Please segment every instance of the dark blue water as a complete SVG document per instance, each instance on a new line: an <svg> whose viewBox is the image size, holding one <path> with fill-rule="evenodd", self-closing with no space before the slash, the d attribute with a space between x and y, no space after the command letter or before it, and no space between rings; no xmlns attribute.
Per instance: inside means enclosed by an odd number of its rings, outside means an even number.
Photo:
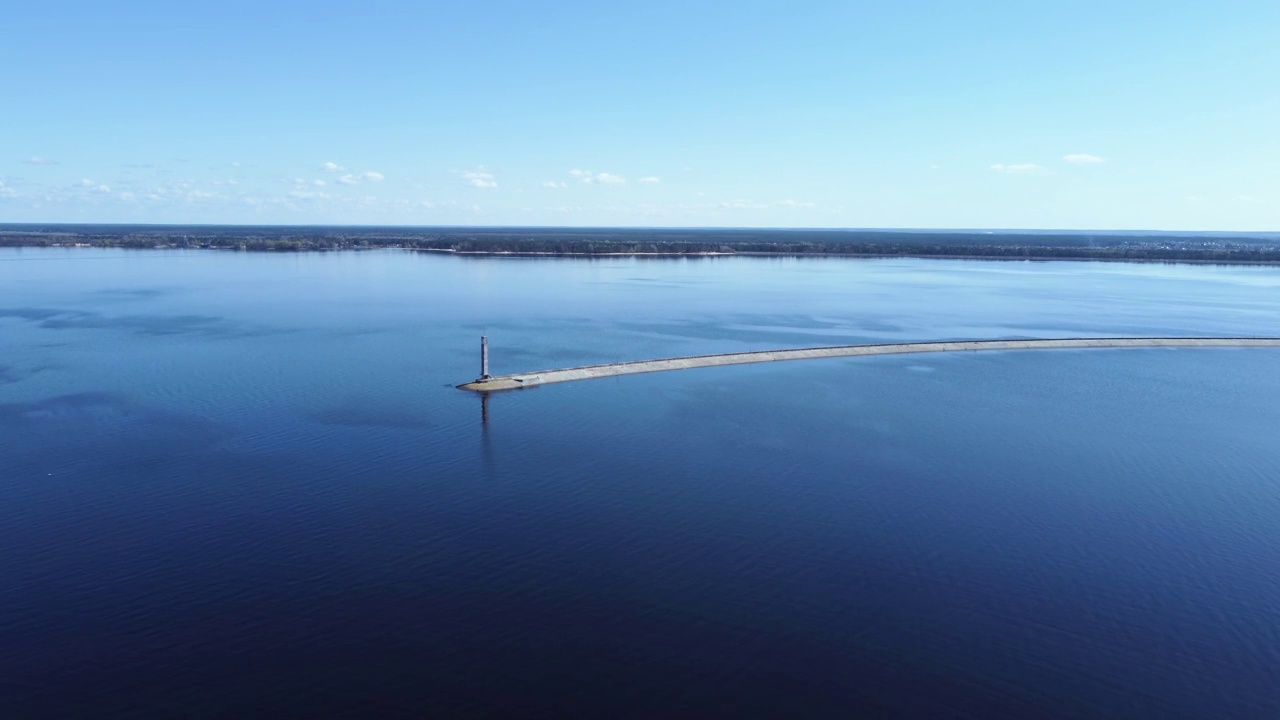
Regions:
<svg viewBox="0 0 1280 720"><path fill-rule="evenodd" d="M485 425L479 398L451 387L476 375L478 335L490 334L497 373L671 355L871 341L1086 335L1280 334L1280 269L1145 265L873 260L470 260L392 252L296 255L146 251L0 250L0 717L491 716L597 717L754 716L1277 718L1280 704L1280 352L1264 349L1060 351L841 359L707 369L550 386L492 397Z"/></svg>

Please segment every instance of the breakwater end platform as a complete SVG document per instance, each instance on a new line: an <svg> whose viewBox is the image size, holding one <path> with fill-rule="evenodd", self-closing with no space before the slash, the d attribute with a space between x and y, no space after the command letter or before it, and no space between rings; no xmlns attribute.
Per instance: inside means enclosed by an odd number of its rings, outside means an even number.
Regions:
<svg viewBox="0 0 1280 720"><path fill-rule="evenodd" d="M489 377L487 340L482 347L482 378L457 386L461 389L484 393L533 387L541 385L623 375L731 365L810 359L923 353L1055 349L1265 347L1280 348L1280 338L1258 337L1118 337L1114 338L1077 338L948 341L856 345L760 351L623 362Z"/></svg>

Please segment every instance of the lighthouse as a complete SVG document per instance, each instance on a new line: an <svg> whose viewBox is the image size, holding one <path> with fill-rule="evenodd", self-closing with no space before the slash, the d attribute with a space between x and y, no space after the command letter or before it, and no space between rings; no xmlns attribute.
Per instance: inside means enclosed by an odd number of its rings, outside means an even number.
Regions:
<svg viewBox="0 0 1280 720"><path fill-rule="evenodd" d="M481 373L479 379L480 381L490 380L487 336L482 336L481 341Z"/></svg>

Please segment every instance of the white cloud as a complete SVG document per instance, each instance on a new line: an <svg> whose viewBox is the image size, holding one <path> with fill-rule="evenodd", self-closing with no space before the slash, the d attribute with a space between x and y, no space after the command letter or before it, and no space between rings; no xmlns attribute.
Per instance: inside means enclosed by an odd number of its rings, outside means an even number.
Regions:
<svg viewBox="0 0 1280 720"><path fill-rule="evenodd" d="M61 164L58 161L38 156L33 156L24 161L25 164L32 165L48 166Z"/></svg>
<svg viewBox="0 0 1280 720"><path fill-rule="evenodd" d="M318 187L322 187L326 185L325 181L321 179L317 179L313 181L313 185Z"/></svg>
<svg viewBox="0 0 1280 720"><path fill-rule="evenodd" d="M136 198L135 194L131 192L120 192L117 196L120 200L130 202L135 200Z"/></svg>
<svg viewBox="0 0 1280 720"><path fill-rule="evenodd" d="M816 203L810 202L799 202L792 199L788 199L777 203L780 206L784 207L810 209L816 207Z"/></svg>
<svg viewBox="0 0 1280 720"><path fill-rule="evenodd" d="M624 184L627 182L625 177L606 172L594 173L588 170L576 169L569 170L569 175L577 179L584 184L600 184L615 185Z"/></svg>
<svg viewBox="0 0 1280 720"><path fill-rule="evenodd" d="M78 187L86 189L94 192L103 193L110 193L110 188L108 185L99 183L89 179L83 179L78 183Z"/></svg>
<svg viewBox="0 0 1280 720"><path fill-rule="evenodd" d="M368 171L356 174L347 174L340 176L337 180L338 183L346 185L353 185L365 182L380 182L385 179L383 174L373 171Z"/></svg>
<svg viewBox="0 0 1280 720"><path fill-rule="evenodd" d="M1106 159L1095 155L1080 153L1075 154L1064 155L1063 160L1069 163L1081 165L1100 164L1105 163Z"/></svg>
<svg viewBox="0 0 1280 720"><path fill-rule="evenodd" d="M18 195L17 191L12 188L6 186L4 182L0 180L0 198L10 198L17 197Z"/></svg>
<svg viewBox="0 0 1280 720"><path fill-rule="evenodd" d="M329 197L325 192L297 189L290 192L288 196L298 199L323 199Z"/></svg>
<svg viewBox="0 0 1280 720"><path fill-rule="evenodd" d="M990 169L996 172L1006 174L1028 174L1038 172L1041 168L1037 165L1033 163L1022 163L1020 164L994 164L990 166Z"/></svg>
<svg viewBox="0 0 1280 720"><path fill-rule="evenodd" d="M567 183L563 182L551 181L546 181L542 183L543 188L556 189L562 189L568 187Z"/></svg>
<svg viewBox="0 0 1280 720"><path fill-rule="evenodd" d="M481 165L474 170L461 173L462 176L468 185L478 188L496 188L498 184L494 176L485 166Z"/></svg>
<svg viewBox="0 0 1280 720"><path fill-rule="evenodd" d="M646 184L657 184L661 182L660 178L651 176L649 177L643 177L638 180L639 183Z"/></svg>
<svg viewBox="0 0 1280 720"><path fill-rule="evenodd" d="M331 161L320 164L320 168L325 171L335 173L340 172L344 172L345 168Z"/></svg>

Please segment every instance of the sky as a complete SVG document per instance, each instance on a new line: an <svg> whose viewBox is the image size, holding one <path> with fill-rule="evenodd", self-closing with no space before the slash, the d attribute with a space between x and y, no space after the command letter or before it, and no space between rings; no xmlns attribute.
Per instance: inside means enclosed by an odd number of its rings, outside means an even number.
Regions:
<svg viewBox="0 0 1280 720"><path fill-rule="evenodd" d="M1051 3L814 0L810 2L591 1L364 2L224 0L217 3L41 1L8 4L0 29L0 222L471 225L1280 230L1280 2L1067 0Z"/></svg>

